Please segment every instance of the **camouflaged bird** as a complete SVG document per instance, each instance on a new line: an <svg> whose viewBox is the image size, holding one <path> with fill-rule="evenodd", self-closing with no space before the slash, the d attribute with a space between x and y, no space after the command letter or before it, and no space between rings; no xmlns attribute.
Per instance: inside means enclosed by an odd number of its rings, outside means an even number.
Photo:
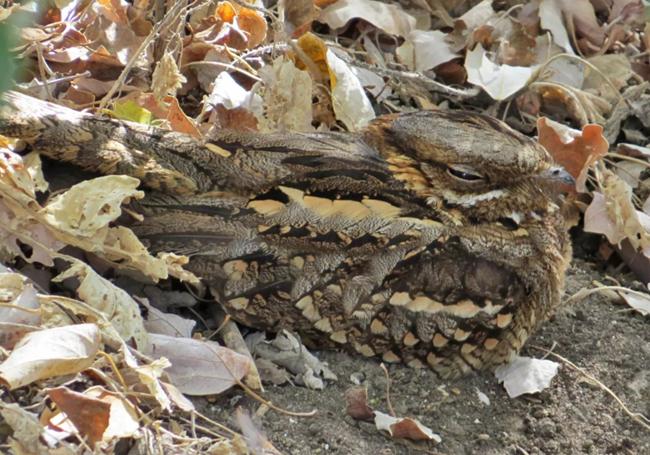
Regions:
<svg viewBox="0 0 650 455"><path fill-rule="evenodd" d="M554 185L571 179L538 144L490 117L464 112L424 111L380 117L359 134L314 133L300 134L224 133L203 143L183 135L107 119L97 119L48 104L48 115L37 114L33 102L26 113L15 98L13 116L0 116L0 133L28 136L34 148L56 159L69 161L90 170L133 175L153 190L139 205L145 220L132 228L153 251L172 251L192 257L188 269L205 279L218 301L235 320L252 327L273 331L285 328L298 333L313 346L351 349L365 356L379 356L385 361L430 366L438 375L449 377L498 365L511 358L560 303L565 271L570 259L570 243ZM75 121L61 122L63 113Z"/></svg>

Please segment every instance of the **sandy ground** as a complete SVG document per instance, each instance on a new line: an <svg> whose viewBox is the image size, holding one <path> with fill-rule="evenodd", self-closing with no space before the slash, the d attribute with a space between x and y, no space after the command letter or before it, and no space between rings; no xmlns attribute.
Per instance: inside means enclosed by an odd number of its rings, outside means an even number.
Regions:
<svg viewBox="0 0 650 455"><path fill-rule="evenodd" d="M453 454L650 454L650 432L630 418L613 398L567 365L563 365L550 388L537 395L510 399L491 373L475 375L451 382L442 381L427 370L416 370L400 365L389 366L392 402L398 415L415 417L442 437L442 443L436 446L415 446L392 440L377 431L372 424L354 421L345 412L344 391L354 385L350 377L361 378L368 390L372 407L387 412L385 397L386 380L378 362L336 352L317 353L340 378L321 392L294 386L267 387L265 397L281 407L295 411L318 410L316 416L309 418L290 417L271 411L257 420L275 446L286 454L406 454L423 452ZM570 360L604 383L633 411L650 416L650 320L602 296L595 295L579 303L564 307L529 342L522 355L543 356L534 346L549 348L555 344L554 352ZM253 412L260 405L237 390L215 402L198 401L200 409L222 421L234 424L232 414L233 406L242 406ZM568 276L567 296L595 280L602 280L604 275L593 264L575 259ZM489 396L489 406L479 400L477 390ZM619 277L628 286L632 277Z"/></svg>

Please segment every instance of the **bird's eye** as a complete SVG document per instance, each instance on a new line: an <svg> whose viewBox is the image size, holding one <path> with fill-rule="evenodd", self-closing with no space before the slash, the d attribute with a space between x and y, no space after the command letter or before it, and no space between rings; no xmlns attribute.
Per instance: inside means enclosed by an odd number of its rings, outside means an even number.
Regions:
<svg viewBox="0 0 650 455"><path fill-rule="evenodd" d="M474 170L459 166L448 166L447 171L451 176L461 180L468 181L478 181L484 178Z"/></svg>

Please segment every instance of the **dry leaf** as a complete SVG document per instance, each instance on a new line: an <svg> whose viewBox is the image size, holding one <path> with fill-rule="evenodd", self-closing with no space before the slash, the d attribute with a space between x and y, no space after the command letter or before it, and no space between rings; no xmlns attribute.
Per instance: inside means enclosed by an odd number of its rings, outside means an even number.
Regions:
<svg viewBox="0 0 650 455"><path fill-rule="evenodd" d="M483 88L494 100L504 100L516 93L527 85L536 68L532 67L527 67L504 65L499 65L491 61L480 43L473 50L468 52L465 61L465 68L467 72L467 77L469 82Z"/></svg>
<svg viewBox="0 0 650 455"><path fill-rule="evenodd" d="M0 272L0 321L3 323L0 326L0 346L6 349L11 349L22 336L29 331L28 326L37 326L40 322L40 313L36 290L27 278L17 273L5 272ZM4 267L0 265L0 268L4 269Z"/></svg>
<svg viewBox="0 0 650 455"><path fill-rule="evenodd" d="M175 97L177 90L180 89L187 80L181 73L171 53L165 53L161 59L157 64L152 76L152 81L151 85L154 98L158 101L161 101L165 96L170 95Z"/></svg>
<svg viewBox="0 0 650 455"><path fill-rule="evenodd" d="M357 420L372 421L375 417L374 412L368 404L367 389L366 387L358 386L349 388L345 391L346 411L348 415Z"/></svg>
<svg viewBox="0 0 650 455"><path fill-rule="evenodd" d="M76 278L79 282L76 292L79 298L95 309L101 312L116 330L124 341L134 340L138 349L146 349L148 342L147 336L137 303L130 297L128 293L97 274L93 269L83 262L70 257L64 258L73 264L66 270L51 280L55 282L61 282L69 278Z"/></svg>
<svg viewBox="0 0 650 455"><path fill-rule="evenodd" d="M249 350L253 356L265 359L285 368L295 375L295 381L312 389L321 390L325 387L324 379L337 380L336 376L329 368L326 363L322 362L308 351L306 347L292 334L285 330L281 330L272 341L267 341L263 332L251 334L246 339Z"/></svg>
<svg viewBox="0 0 650 455"><path fill-rule="evenodd" d="M540 118L537 123L538 133L538 141L553 157L555 161L563 166L576 180L576 189L581 192L586 191L585 184L589 168L607 153L609 145L603 134L603 128L599 125L585 125L581 131L575 130L546 118Z"/></svg>
<svg viewBox="0 0 650 455"><path fill-rule="evenodd" d="M246 356L239 354L212 341L203 341L186 338L177 338L151 333L150 338L152 345L151 355L157 357L166 357L171 363L171 367L167 371L173 383L182 393L190 395L209 395L221 393L236 384L247 374L251 366L251 360Z"/></svg>
<svg viewBox="0 0 650 455"><path fill-rule="evenodd" d="M280 16L283 20L285 30L288 35L296 38L307 32L311 26L312 21L318 17L318 12L314 4L314 0L280 0L278 7Z"/></svg>
<svg viewBox="0 0 650 455"><path fill-rule="evenodd" d="M497 367L495 371L495 375L498 380L503 383L506 390L510 398L514 398L524 394L528 394L537 393L549 387L559 368L559 364L553 361L517 356L507 364Z"/></svg>
<svg viewBox="0 0 650 455"><path fill-rule="evenodd" d="M610 243L618 245L626 238L636 251L641 251L650 258L650 215L636 209L631 201L632 193L630 186L609 170L605 170L603 174L602 189L603 193L595 192L591 203L585 213L584 231L589 232L604 234Z"/></svg>
<svg viewBox="0 0 650 455"><path fill-rule="evenodd" d="M357 18L365 20L389 34L405 37L416 27L416 19L412 16L404 11L399 5L393 4L387 4L379 1L371 0L340 0L324 9L323 9L318 20L325 23L335 29L341 28L347 24L350 20Z"/></svg>
<svg viewBox="0 0 650 455"><path fill-rule="evenodd" d="M13 431L12 438L16 440L20 446L21 451L12 451L17 455L49 454L48 447L42 442L41 437L43 433L43 427L39 422L35 414L29 412L21 408L21 406L15 403L7 404L0 401L0 415L2 419Z"/></svg>
<svg viewBox="0 0 650 455"><path fill-rule="evenodd" d="M144 322L145 329L150 333L155 333L175 337L191 338L192 333L197 321L184 318L176 314L170 313L165 313L152 306L147 299L141 299L140 302L147 310L147 316Z"/></svg>
<svg viewBox="0 0 650 455"><path fill-rule="evenodd" d="M330 80L332 91L332 103L336 117L340 121L351 131L356 131L367 125L375 116L374 110L359 80L344 61L335 55L332 50L328 50L326 55L330 73Z"/></svg>
<svg viewBox="0 0 650 455"><path fill-rule="evenodd" d="M438 30L430 31L414 30L410 32L405 41L396 51L400 60L410 68L420 72L432 69L443 63L444 63L460 56L452 51L450 44L445 41L446 34Z"/></svg>
<svg viewBox="0 0 650 455"><path fill-rule="evenodd" d="M567 53L572 55L575 54L570 42L567 30L564 24L561 6L561 0L541 0L539 7L539 15L541 23L541 28L550 31L554 42Z"/></svg>
<svg viewBox="0 0 650 455"><path fill-rule="evenodd" d="M81 393L70 390L64 386L48 390L48 395L56 404L61 413L56 414L49 419L50 425L57 426L61 424L73 424L75 430L83 436L94 446L98 441L109 442L116 438L124 438L134 436L140 428L138 416L132 404L119 396L101 387L92 387Z"/></svg>
<svg viewBox="0 0 650 455"><path fill-rule="evenodd" d="M436 443L442 442L441 437L415 419L394 417L378 411L374 411L375 426L380 430L387 431L393 438L402 438L419 441L432 441Z"/></svg>
<svg viewBox="0 0 650 455"><path fill-rule="evenodd" d="M292 61L284 57L279 57L270 64L261 69L259 73L264 83L259 84L253 89L263 100L264 112L259 121L259 127L261 132L292 131L313 131L312 120L312 80L307 72L299 70Z"/></svg>
<svg viewBox="0 0 650 455"><path fill-rule="evenodd" d="M94 324L80 324L43 330L25 335L15 347L9 356L0 366L0 381L11 390L31 383L38 380L80 372L89 367L93 362L99 350L100 342L100 335L98 327Z"/></svg>
<svg viewBox="0 0 650 455"><path fill-rule="evenodd" d="M278 451L254 423L249 415L242 410L240 406L236 410L235 417L244 437L247 447L251 452L252 454L267 455L280 455L281 452Z"/></svg>
<svg viewBox="0 0 650 455"><path fill-rule="evenodd" d="M45 207L43 211L45 218L51 226L75 236L94 237L98 235L98 231L104 228L121 215L121 204L131 198L141 199L145 194L137 189L140 183L138 179L122 175L110 175L80 182L65 192L52 199Z"/></svg>

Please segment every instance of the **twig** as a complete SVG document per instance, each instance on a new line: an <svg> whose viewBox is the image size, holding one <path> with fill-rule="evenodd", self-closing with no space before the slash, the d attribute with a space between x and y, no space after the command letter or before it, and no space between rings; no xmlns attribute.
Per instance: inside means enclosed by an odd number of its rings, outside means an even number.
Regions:
<svg viewBox="0 0 650 455"><path fill-rule="evenodd" d="M378 66L358 61L348 56L338 53L337 55L347 63L373 72L381 76L389 77L419 85L430 91L457 97L461 99L466 99L475 97L481 92L477 86L469 89L457 89L438 82L419 73L378 67Z"/></svg>
<svg viewBox="0 0 650 455"><path fill-rule="evenodd" d="M580 373L588 379L599 386L604 391L612 397L616 401L626 414L646 429L650 431L650 419L640 413L632 412L625 404L612 390L599 380L579 367L569 360L562 356L542 347L533 345L532 348L545 352L549 355L553 356Z"/></svg>
<svg viewBox="0 0 650 455"><path fill-rule="evenodd" d="M189 8L179 1L174 3L172 8L161 21L157 23L138 48L126 65L119 76L113 84L110 89L102 99L98 108L98 112L103 112L108 103L124 83L131 70L140 56L146 49L156 38L163 27L165 27L180 15L182 9Z"/></svg>
<svg viewBox="0 0 650 455"><path fill-rule="evenodd" d="M396 417L396 414L392 405L391 399L390 396L390 390L391 380L387 369L383 361L380 365L380 367L383 371L385 375L386 379L386 397L387 405L389 412L391 416Z"/></svg>

